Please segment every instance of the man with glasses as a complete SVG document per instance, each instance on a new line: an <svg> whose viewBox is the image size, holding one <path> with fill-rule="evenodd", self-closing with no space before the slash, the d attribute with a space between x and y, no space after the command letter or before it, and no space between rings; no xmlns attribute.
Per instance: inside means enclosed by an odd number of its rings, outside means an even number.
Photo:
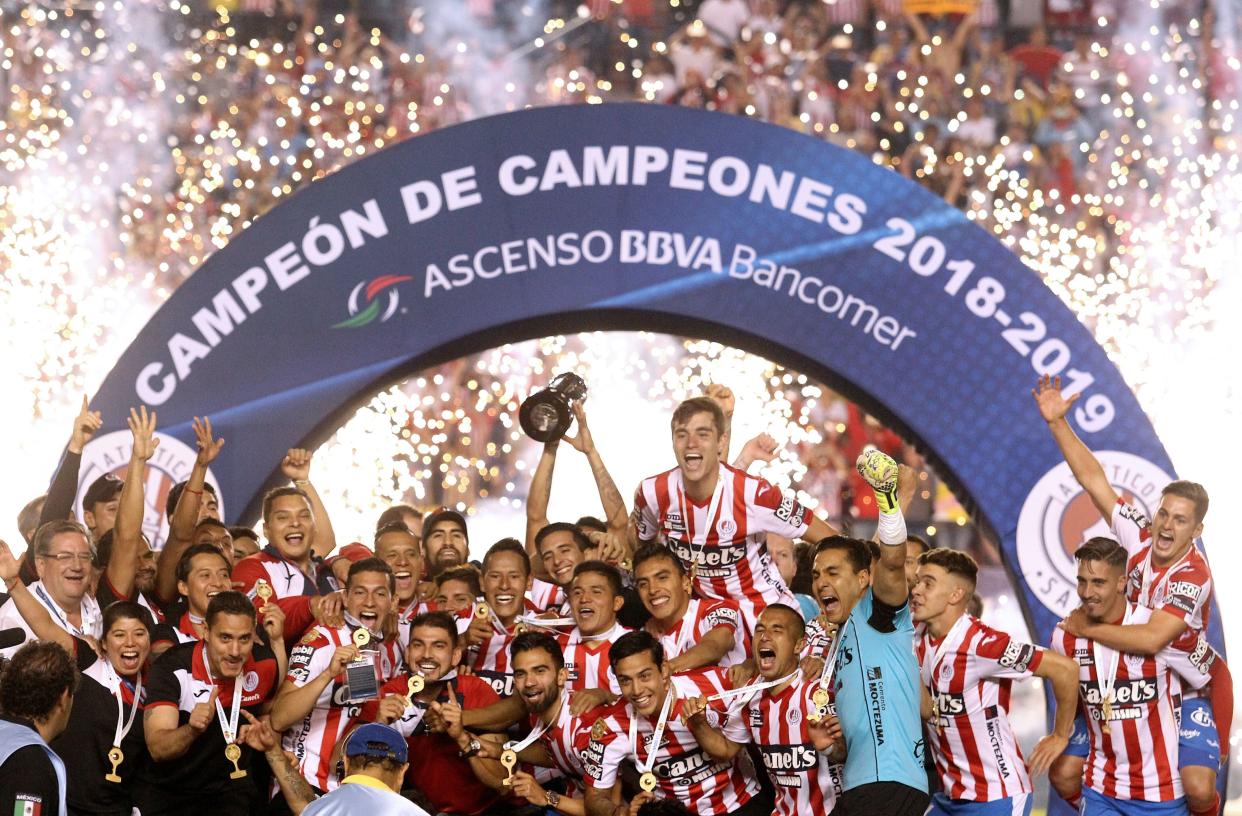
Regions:
<svg viewBox="0 0 1242 816"><path fill-rule="evenodd" d="M90 594L94 551L87 529L76 521L58 520L45 523L37 531L34 542L35 564L39 580L29 586L30 591L40 603L44 605L57 625L76 636L98 639L102 633L102 615L98 604ZM0 608L0 629L20 628L26 631L28 640L34 640L34 632L21 616L11 599ZM18 649L14 646L0 652L0 656L9 657Z"/></svg>

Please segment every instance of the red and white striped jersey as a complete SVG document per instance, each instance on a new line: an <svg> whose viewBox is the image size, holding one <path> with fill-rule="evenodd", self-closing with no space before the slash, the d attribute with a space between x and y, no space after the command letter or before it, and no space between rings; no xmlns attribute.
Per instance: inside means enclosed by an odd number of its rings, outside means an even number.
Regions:
<svg viewBox="0 0 1242 816"><path fill-rule="evenodd" d="M612 643L630 630L617 623L606 632L590 639L595 642L594 646L585 642L577 627L570 632L557 634L556 638L563 651L565 667L568 675L567 688L573 691L602 688L607 689L614 694L620 694L619 684L610 666L609 655Z"/></svg>
<svg viewBox="0 0 1242 816"><path fill-rule="evenodd" d="M561 773L567 781L566 795L575 798L583 798L582 781L586 774L586 767L583 760L583 755L589 744L593 725L608 709L602 706L586 712L581 716L573 716L567 698L560 706L557 721L539 737L553 761L555 769ZM539 726L538 715L529 715L528 725L533 730Z"/></svg>
<svg viewBox="0 0 1242 816"><path fill-rule="evenodd" d="M946 796L955 800L989 802L1033 791L1029 772L1008 718L1012 679L1030 676L1039 666L1044 650L1018 641L968 615L961 616L942 641L935 639L920 625L914 646L921 679L933 699L932 750Z"/></svg>
<svg viewBox="0 0 1242 816"><path fill-rule="evenodd" d="M689 573L697 563L692 589L697 597L737 601L749 630L753 631L758 614L770 603L782 602L796 609L799 605L770 560L765 537L769 532L793 539L801 538L810 524L811 512L768 482L727 465L720 466L723 490L715 518L707 519L710 502L696 504L685 495L680 467L648 478L641 483L635 495L635 514L639 540L648 541L662 537ZM692 543L705 530L702 549Z"/></svg>
<svg viewBox="0 0 1242 816"><path fill-rule="evenodd" d="M799 658L814 657L826 660L831 650L834 637L835 627L827 623L822 614L807 623L804 632L805 644Z"/></svg>
<svg viewBox="0 0 1242 816"><path fill-rule="evenodd" d="M570 614L567 594L564 588L557 584L548 582L537 578L531 578L531 588L526 591L525 604L527 610L536 614L540 614L551 611L566 617Z"/></svg>
<svg viewBox="0 0 1242 816"><path fill-rule="evenodd" d="M433 601L412 600L407 606L397 610L397 622L398 638L402 650L408 647L410 641L411 621L417 616L438 609Z"/></svg>
<svg viewBox="0 0 1242 816"><path fill-rule="evenodd" d="M706 753L681 719L681 710L685 699L721 692L729 687L722 669L707 669L673 676L671 680L676 699L670 708L662 740L656 751L651 769L657 778L659 797L681 801L701 816L715 816L736 811L759 792L758 778L748 755L740 751L731 762L719 762ZM592 730L590 742L583 756L586 773L584 780L589 787L608 789L618 784L618 768L628 758L640 766L646 763L651 752L656 722L635 713L628 701L623 699L608 708ZM709 703L723 734L734 742L743 743L749 739L744 719L736 714L730 718L722 702ZM631 718L637 718L637 740L630 742Z"/></svg>
<svg viewBox="0 0 1242 816"><path fill-rule="evenodd" d="M468 658L464 661L470 665L474 675L488 682L499 696L506 697L511 696L513 689L513 677L509 647L516 634L517 623L513 628L506 630L493 615L492 622L493 634L488 640L480 644L475 653L475 647L470 648L475 654L472 660ZM465 621L467 629L471 620L468 616Z"/></svg>
<svg viewBox="0 0 1242 816"><path fill-rule="evenodd" d="M314 707L301 722L286 731L282 739L283 750L294 754L300 772L309 784L327 792L339 786L332 760L333 746L360 716L361 705L348 703L348 686L343 673L332 680L319 695ZM346 625L338 628L317 626L308 632L292 650L289 659L286 681L299 689L328 669L337 646L352 644L353 627ZM372 641L367 650L376 650L380 684L387 682L401 670L401 649L394 639L381 642Z"/></svg>
<svg viewBox="0 0 1242 816"><path fill-rule="evenodd" d="M770 689L760 692L746 702L741 714L748 724L749 738L758 748L768 775L775 788L775 813L779 816L798 816L829 813L842 791L843 764L831 762L813 746L806 716L817 708L810 697L820 686L818 678L808 679L799 674L790 685L777 694L772 694Z"/></svg>
<svg viewBox="0 0 1242 816"><path fill-rule="evenodd" d="M744 661L749 657L750 645L750 634L741 616L738 605L735 601L692 598L683 617L670 628L664 629L653 619L646 624L646 629L659 640L663 647L665 660L676 658L695 646L705 636L717 627L727 627L734 635L734 647L719 662L719 666L726 668Z"/></svg>
<svg viewBox="0 0 1242 816"><path fill-rule="evenodd" d="M1150 539L1150 522L1141 510L1119 499L1111 519L1111 528L1114 535L1131 556L1128 565L1127 598L1130 602L1171 614L1185 621L1189 629L1172 644L1177 648L1189 651L1194 649L1198 632L1206 628L1209 621L1212 586L1212 576L1204 555L1193 544L1180 560L1164 569L1157 568L1152 562L1152 549Z"/></svg>
<svg viewBox="0 0 1242 816"><path fill-rule="evenodd" d="M1106 796L1122 800L1167 801L1182 797L1183 791L1178 765L1178 722L1181 682L1172 670L1168 658L1186 654L1181 650L1167 648L1155 656L1121 655L1118 660L1114 685L1114 701L1109 733L1104 733L1100 720L1103 715L1100 671L1096 664L1096 643L1056 629L1052 644L1053 649L1074 659L1079 665L1080 700L1090 732L1090 751L1087 759L1084 781L1087 786ZM1130 604L1124 623L1143 623L1151 614L1146 608ZM1099 646L1099 660L1111 663L1113 650ZM1185 678L1188 684L1206 683L1207 675Z"/></svg>

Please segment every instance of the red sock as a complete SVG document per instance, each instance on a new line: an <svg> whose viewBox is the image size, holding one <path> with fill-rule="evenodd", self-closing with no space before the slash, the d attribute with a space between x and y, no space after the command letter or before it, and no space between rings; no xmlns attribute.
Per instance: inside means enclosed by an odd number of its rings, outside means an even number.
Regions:
<svg viewBox="0 0 1242 816"><path fill-rule="evenodd" d="M1190 809L1191 816L1218 816L1221 804L1218 792L1210 805L1201 809Z"/></svg>

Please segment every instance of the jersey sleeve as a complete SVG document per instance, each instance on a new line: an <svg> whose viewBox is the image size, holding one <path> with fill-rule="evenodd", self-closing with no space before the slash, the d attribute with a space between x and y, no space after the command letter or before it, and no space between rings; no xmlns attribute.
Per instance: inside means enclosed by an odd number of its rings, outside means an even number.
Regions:
<svg viewBox="0 0 1242 816"><path fill-rule="evenodd" d="M701 638L716 628L723 626L728 628L736 638L741 628L741 617L739 608L736 602L725 600L710 601L705 599L702 602L706 607L701 615L696 628L696 634Z"/></svg>
<svg viewBox="0 0 1242 816"><path fill-rule="evenodd" d="M1043 650L1033 645L1014 639L1007 633L985 627L984 634L978 643L974 651L976 669L982 677L1017 679L1031 675L1036 671L1042 659Z"/></svg>
<svg viewBox="0 0 1242 816"><path fill-rule="evenodd" d="M637 530L637 536L640 541L651 541L657 538L660 531L659 520L654 509L648 502L644 490L646 482L639 485L635 492L633 516Z"/></svg>
<svg viewBox="0 0 1242 816"><path fill-rule="evenodd" d="M1110 523L1110 527L1114 536L1130 555L1134 555L1149 543L1150 531L1150 521L1140 509L1119 498L1117 503L1114 507Z"/></svg>
<svg viewBox="0 0 1242 816"><path fill-rule="evenodd" d="M275 599L271 601L278 605L285 616L283 636L286 643L300 640L315 624L314 616L311 610L311 596L294 596L286 598Z"/></svg>
<svg viewBox="0 0 1242 816"><path fill-rule="evenodd" d="M756 488L754 502L747 504L747 522L749 531L773 533L790 539L799 539L807 532L812 516L811 511L802 505L791 495L787 495L765 480L758 479L759 484Z"/></svg>
<svg viewBox="0 0 1242 816"><path fill-rule="evenodd" d="M463 709L475 709L484 708L497 702L501 699L489 682L468 675L458 679L458 686L463 698Z"/></svg>
<svg viewBox="0 0 1242 816"><path fill-rule="evenodd" d="M1154 609L1166 612L1188 622L1195 620L1205 620L1204 608L1210 596L1212 578L1205 565L1192 561L1179 569L1169 579L1162 597L1155 599Z"/></svg>
<svg viewBox="0 0 1242 816"><path fill-rule="evenodd" d="M178 661L175 647L163 655L153 664L147 679L145 710L165 705L179 708L181 700L181 689L176 670L183 661Z"/></svg>
<svg viewBox="0 0 1242 816"><path fill-rule="evenodd" d="M286 680L298 688L302 687L329 667L335 648L328 639L319 634L313 638L308 635L293 648L289 657Z"/></svg>
<svg viewBox="0 0 1242 816"><path fill-rule="evenodd" d="M259 578L267 579L266 571L259 560L257 554L244 558L235 564L231 573L233 587L235 590L251 596L256 582Z"/></svg>

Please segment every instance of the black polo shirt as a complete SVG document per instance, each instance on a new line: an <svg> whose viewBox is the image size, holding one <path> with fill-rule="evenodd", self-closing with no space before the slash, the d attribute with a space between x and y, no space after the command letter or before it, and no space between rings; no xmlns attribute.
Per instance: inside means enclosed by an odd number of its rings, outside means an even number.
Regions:
<svg viewBox="0 0 1242 816"><path fill-rule="evenodd" d="M104 778L113 768L107 758L115 731L118 709L116 699L108 686L104 658L97 658L87 643L75 638L75 658L82 675L74 697L69 723L65 731L50 744L57 754L66 759L68 805L73 813L131 815L134 804L132 793L137 771L147 760L141 708L135 716L134 724L121 742L124 759L117 769L121 783L110 782ZM128 720L133 702L134 687L123 681L124 716Z"/></svg>
<svg viewBox="0 0 1242 816"><path fill-rule="evenodd" d="M41 746L29 745L15 750L0 766L0 814L22 813L28 804L33 812L54 814L59 812L59 784L52 761ZM34 724L28 720L4 716L5 721L34 730Z"/></svg>
<svg viewBox="0 0 1242 816"><path fill-rule="evenodd" d="M207 729L194 740L183 756L164 762L151 761L139 772L138 805L144 814L175 813L211 807L214 812L242 812L259 793L254 772L240 779L230 779L234 767L225 756L226 745L216 713ZM152 667L146 706L148 710L163 706L175 706L179 712L178 725L185 725L196 705L209 699L212 686L204 665L205 642L176 645L162 655ZM274 697L279 680L278 664L270 649L256 642L251 657L245 664L239 679L243 683L242 708L258 718L263 706ZM231 706L234 687L233 680L218 678L219 699L227 715ZM239 767L249 769L255 753L243 743ZM238 727L247 724L247 719L240 717ZM260 755L255 766L264 760Z"/></svg>

